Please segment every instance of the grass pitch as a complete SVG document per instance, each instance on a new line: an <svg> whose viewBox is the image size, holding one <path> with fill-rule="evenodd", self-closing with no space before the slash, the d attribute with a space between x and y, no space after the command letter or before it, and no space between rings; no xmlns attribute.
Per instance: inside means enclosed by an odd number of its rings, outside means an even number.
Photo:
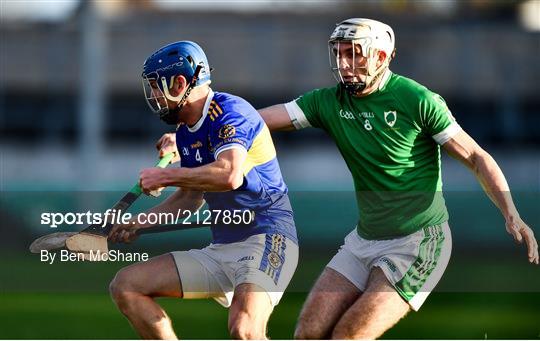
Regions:
<svg viewBox="0 0 540 341"><path fill-rule="evenodd" d="M108 284L118 270L129 263L56 263L52 265L40 262L38 255L4 255L0 259L1 276L0 283L0 339L130 339L138 338L128 322L115 307L107 292ZM525 262L520 251L516 261L493 260L489 262L473 262L474 256L456 254L438 287L441 292L432 293L418 313L411 313L382 337L391 339L540 339L540 269ZM178 336L184 339L228 339L227 310L212 300L158 299L171 318ZM322 258L304 257L287 292L273 313L269 325L269 338L274 339L289 339L293 337L294 326L308 291L330 256L318 254ZM502 251L503 259L507 259L507 252Z"/></svg>
<svg viewBox="0 0 540 341"><path fill-rule="evenodd" d="M540 339L540 312L539 308L540 294L536 293L508 294L469 294L434 293L418 313L412 313L386 334L383 338L446 339ZM64 294L59 293L47 294L15 293L2 295L0 318L3 326L0 330L0 338L5 339L132 339L137 337L127 321L117 310L107 294L74 293ZM192 300L160 299L159 301L169 314L179 337L186 339L224 339L229 338L227 330L227 310L210 300ZM286 295L273 313L269 326L269 337L273 339L292 339L295 322L305 297L303 293L291 293Z"/></svg>

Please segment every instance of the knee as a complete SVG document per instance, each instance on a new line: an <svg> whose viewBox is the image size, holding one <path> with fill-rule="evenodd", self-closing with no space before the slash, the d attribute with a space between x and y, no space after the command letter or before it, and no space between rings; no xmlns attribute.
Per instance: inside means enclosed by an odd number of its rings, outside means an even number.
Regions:
<svg viewBox="0 0 540 341"><path fill-rule="evenodd" d="M301 340L311 339L315 339L315 338L311 336L308 330L301 325L300 324L296 326L294 333L294 339Z"/></svg>
<svg viewBox="0 0 540 341"><path fill-rule="evenodd" d="M372 338L357 336L347 332L337 330L333 332L331 338L333 340L343 340L362 339L372 339Z"/></svg>
<svg viewBox="0 0 540 341"><path fill-rule="evenodd" d="M113 300L116 302L123 300L126 292L127 292L128 281L124 271L120 270L115 276L109 285L109 292Z"/></svg>
<svg viewBox="0 0 540 341"><path fill-rule="evenodd" d="M233 324L230 329L230 335L232 339L241 340L252 340L256 339L258 340L265 339L264 333L260 333L253 328L253 327L246 324Z"/></svg>
<svg viewBox="0 0 540 341"><path fill-rule="evenodd" d="M302 340L311 339L328 339L329 337L328 327L323 325L317 321L307 316L303 312L298 319L294 333L294 338Z"/></svg>
<svg viewBox="0 0 540 341"><path fill-rule="evenodd" d="M315 328L308 328L305 324L301 323L298 323L295 329L294 334L294 339L300 340L315 339L325 339L326 335Z"/></svg>
<svg viewBox="0 0 540 341"><path fill-rule="evenodd" d="M331 339L348 340L358 339L367 340L372 340L377 339L380 335L369 330L365 328L357 329L359 328L348 328L336 327L332 333Z"/></svg>
<svg viewBox="0 0 540 341"><path fill-rule="evenodd" d="M109 285L109 292L113 300L121 311L124 313L127 313L136 293L131 289L129 278L125 270L120 270L116 275Z"/></svg>
<svg viewBox="0 0 540 341"><path fill-rule="evenodd" d="M266 339L266 335L265 326L258 326L253 320L247 313L243 313L238 316L231 322L229 326L229 331L232 339L247 340L259 339L258 340Z"/></svg>

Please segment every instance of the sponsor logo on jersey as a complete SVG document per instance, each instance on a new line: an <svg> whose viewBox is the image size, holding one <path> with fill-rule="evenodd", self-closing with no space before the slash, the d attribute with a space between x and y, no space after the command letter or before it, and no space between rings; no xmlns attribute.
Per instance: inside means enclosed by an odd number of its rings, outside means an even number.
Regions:
<svg viewBox="0 0 540 341"><path fill-rule="evenodd" d="M196 143L190 145L190 148L193 149L202 147L202 142L200 141L196 141Z"/></svg>
<svg viewBox="0 0 540 341"><path fill-rule="evenodd" d="M340 110L339 115L342 119L343 118L350 120L355 120L354 114L352 112L348 111Z"/></svg>
<svg viewBox="0 0 540 341"><path fill-rule="evenodd" d="M397 118L397 112L395 111L385 111L384 114L384 118L386 123L391 127L392 127L395 125Z"/></svg>
<svg viewBox="0 0 540 341"><path fill-rule="evenodd" d="M236 135L236 128L232 125L227 124L223 126L220 129L218 134L219 138L224 139L230 138Z"/></svg>
<svg viewBox="0 0 540 341"><path fill-rule="evenodd" d="M243 146L247 149L247 146L245 141L239 138L231 137L233 138L228 138L224 139L216 144L213 148L216 150L217 150L226 144L235 143L239 144Z"/></svg>

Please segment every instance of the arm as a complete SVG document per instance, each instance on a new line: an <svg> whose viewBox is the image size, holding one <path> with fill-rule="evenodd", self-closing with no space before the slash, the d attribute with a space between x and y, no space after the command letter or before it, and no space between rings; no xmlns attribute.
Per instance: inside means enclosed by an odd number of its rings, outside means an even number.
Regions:
<svg viewBox="0 0 540 341"><path fill-rule="evenodd" d="M538 245L533 232L520 217L518 212L513 202L509 187L503 173L493 158L484 150L466 133L462 130L445 143L443 144L443 148L453 157L460 161L474 173L486 193L496 206L498 207L506 221L506 229L508 233L512 235L517 242L521 243L525 241L528 251L528 258L531 263L539 264Z"/></svg>
<svg viewBox="0 0 540 341"><path fill-rule="evenodd" d="M290 131L295 129L295 128L287 110L286 109L284 104L280 104L257 110L263 119L270 130L285 131Z"/></svg>
<svg viewBox="0 0 540 341"><path fill-rule="evenodd" d="M141 188L146 193L164 186L175 186L197 191L207 191L216 192L233 190L241 186L243 182L243 172L242 167L247 156L246 150L239 148L232 148L219 153L216 161L199 167L191 168L164 169L156 168L145 169L141 172L140 179Z"/></svg>
<svg viewBox="0 0 540 341"><path fill-rule="evenodd" d="M195 212L199 210L204 203L203 192L184 190L179 187L176 191L160 204L155 206L144 212L148 218L149 214L171 213L176 217L178 210ZM150 227L154 225L147 223L143 224L139 222L137 217L133 217L129 224L119 224L114 226L111 230L108 237L111 242L130 242L134 240L139 236L135 232L141 228Z"/></svg>
<svg viewBox="0 0 540 341"><path fill-rule="evenodd" d="M161 203L151 208L144 212L147 215L151 214L170 213L176 214L180 209L183 212L189 211L193 213L199 210L204 203L203 193L199 191L192 191L179 188L177 190ZM147 223L148 224L137 224L138 227L143 228L153 226Z"/></svg>

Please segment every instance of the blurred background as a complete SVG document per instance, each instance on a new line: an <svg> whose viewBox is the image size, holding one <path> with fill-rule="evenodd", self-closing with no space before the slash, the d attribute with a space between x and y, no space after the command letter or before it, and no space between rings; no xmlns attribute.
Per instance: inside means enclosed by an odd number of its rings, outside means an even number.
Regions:
<svg viewBox="0 0 540 341"><path fill-rule="evenodd" d="M107 209L137 179L138 171L155 163L155 141L170 129L147 109L140 80L142 62L156 49L175 40L194 40L203 47L214 70L212 88L242 96L257 108L289 101L314 88L335 85L328 63L327 40L336 23L351 17L371 17L391 25L395 31L397 53L390 69L417 81L443 96L462 127L493 155L507 176L522 217L540 234L540 84L540 1L490 1L484 0L396 1L173 1L167 0L39 1L0 0L0 226L4 237L0 238L1 292L0 317L14 328L0 328L0 338L134 338L134 334L107 297L106 285L122 264L43 264L25 251L33 238L52 231L39 221L41 212L95 211ZM516 247L504 230L504 221L466 168L443 155L443 178L454 241L454 256L437 292L420 313L403 320L386 338L540 338L540 268L527 265L524 249ZM357 220L351 176L332 141L321 131L309 129L292 133L273 133L284 178L290 189L302 248L301 265L285 298L271 320L270 337L289 338L306 292ZM226 311L209 302L172 302L166 302L174 319L185 324L184 338L226 338ZM173 250L204 246L209 240L209 231L188 231L146 238L127 250L143 249L157 254ZM134 207L135 212L157 203L148 197ZM221 329L204 328L207 319L222 325ZM88 318L102 330L79 322ZM79 229L62 225L58 230Z"/></svg>

